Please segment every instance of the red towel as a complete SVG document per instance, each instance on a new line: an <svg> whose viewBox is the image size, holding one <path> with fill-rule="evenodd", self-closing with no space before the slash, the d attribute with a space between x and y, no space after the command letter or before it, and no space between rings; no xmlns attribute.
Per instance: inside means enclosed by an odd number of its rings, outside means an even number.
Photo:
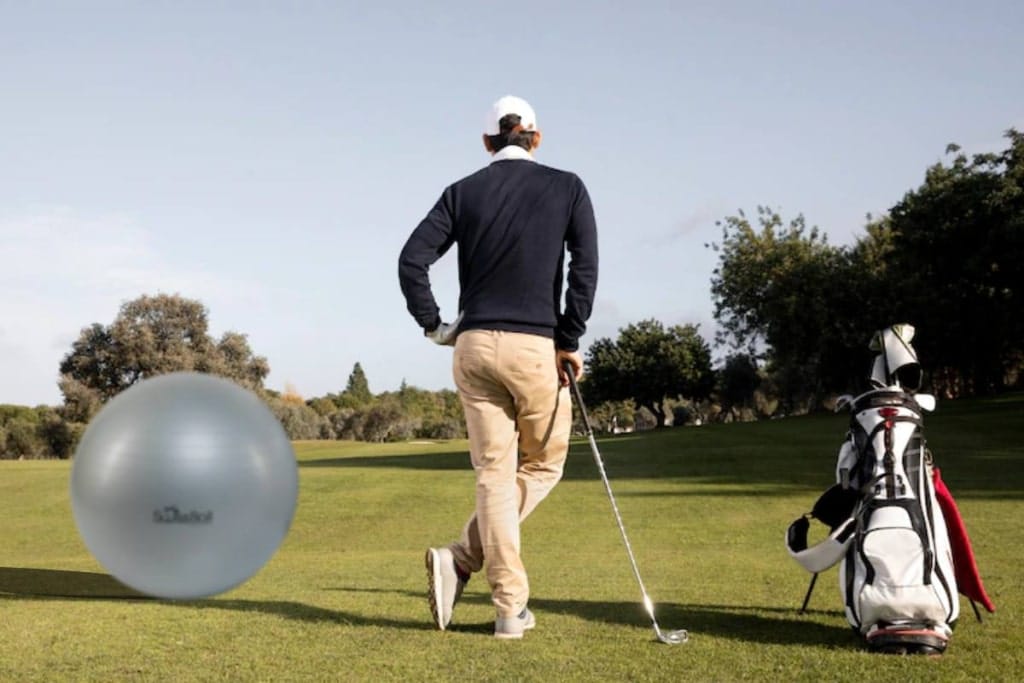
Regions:
<svg viewBox="0 0 1024 683"><path fill-rule="evenodd" d="M955 576L959 592L984 607L988 612L992 613L996 610L984 587L977 566L969 537L961 516L952 495L941 479L939 468L934 468L934 483L937 500L945 519L949 535Z"/></svg>

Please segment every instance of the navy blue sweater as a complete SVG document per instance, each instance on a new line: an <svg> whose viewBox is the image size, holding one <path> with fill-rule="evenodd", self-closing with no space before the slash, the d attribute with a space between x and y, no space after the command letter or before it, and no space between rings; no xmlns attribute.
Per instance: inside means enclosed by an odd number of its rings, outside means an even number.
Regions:
<svg viewBox="0 0 1024 683"><path fill-rule="evenodd" d="M410 313L424 330L431 331L441 323L437 304L430 287L428 270L453 244L457 244L460 288L459 309L464 315L459 330L482 329L530 333L554 338L557 348L575 352L592 309L598 274L598 253L596 227L592 205L584 183L574 174L521 159L499 160L446 188L440 199L408 239L399 258L399 281ZM561 305L565 251L570 255L564 312Z"/></svg>

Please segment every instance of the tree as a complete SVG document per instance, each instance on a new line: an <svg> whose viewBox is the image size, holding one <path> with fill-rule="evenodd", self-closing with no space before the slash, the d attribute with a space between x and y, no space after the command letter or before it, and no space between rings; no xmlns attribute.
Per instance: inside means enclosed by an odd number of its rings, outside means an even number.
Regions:
<svg viewBox="0 0 1024 683"><path fill-rule="evenodd" d="M65 374L60 381L59 386L64 398L64 404L60 407L59 412L62 418L71 423L85 424L100 410L101 402L100 391L92 388L83 382Z"/></svg>
<svg viewBox="0 0 1024 683"><path fill-rule="evenodd" d="M327 397L318 397L307 401L307 404L312 410L322 417L328 417L338 409L335 403Z"/></svg>
<svg viewBox="0 0 1024 683"><path fill-rule="evenodd" d="M396 394L387 393L380 395L377 399L388 400L393 397L397 402L402 413L414 428L414 437L435 439L446 438L457 438L465 435L464 418L461 402L456 392L450 390L430 391L411 386L404 381Z"/></svg>
<svg viewBox="0 0 1024 683"><path fill-rule="evenodd" d="M833 248L816 228L806 229L802 215L785 225L777 213L759 206L756 229L743 213L724 219L722 243L709 245L720 254L712 280L715 316L723 331L718 340L763 358L766 374L790 409L805 399L810 403L827 393L862 389L871 358L865 344L874 330L905 321L918 328L915 344L932 389L948 396L998 391L1024 382L1024 245L1024 134L1012 129L1005 133L1010 145L1001 152L965 156L955 144L946 149L952 161L931 165L921 186L908 192L884 217L868 218L865 235L851 248Z"/></svg>
<svg viewBox="0 0 1024 683"><path fill-rule="evenodd" d="M323 429L327 425L327 420L319 415L302 401L296 402L285 397L267 397L267 402L272 411L278 419L290 440L308 440L321 438Z"/></svg>
<svg viewBox="0 0 1024 683"><path fill-rule="evenodd" d="M719 373L719 392L723 410L733 412L735 408L749 406L753 401L755 391L761 383L761 379L755 359L748 354L733 354L728 357Z"/></svg>
<svg viewBox="0 0 1024 683"><path fill-rule="evenodd" d="M69 458L81 432L79 426L71 424L62 419L58 412L49 406L42 405L32 408L24 406L0 405L0 459Z"/></svg>
<svg viewBox="0 0 1024 683"><path fill-rule="evenodd" d="M954 155L950 164L937 163L927 170L922 186L910 191L889 212L886 225L890 233L891 247L885 256L887 293L892 297L898 321L910 321L919 330L914 343L926 368L931 370L939 390L948 395L994 392L1019 381L1024 364L1024 213L1024 134L1012 129L1005 133L1010 145L1003 152L965 156L956 145L949 145L946 152Z"/></svg>
<svg viewBox="0 0 1024 683"><path fill-rule="evenodd" d="M331 394L308 401L308 406L322 417L321 432L325 438L378 442L403 440L412 438L447 439L465 437L465 430L462 406L457 394L452 390L430 391L411 386L403 380L399 390L372 395L362 365L357 362L354 366L345 390L338 394Z"/></svg>
<svg viewBox="0 0 1024 683"><path fill-rule="evenodd" d="M21 417L8 422L5 427L6 436L5 443L0 445L0 453L4 453L4 457L12 459L19 458L33 459L38 457L42 454L43 446L37 434L38 425L31 419Z"/></svg>
<svg viewBox="0 0 1024 683"><path fill-rule="evenodd" d="M263 357L254 355L249 346L246 335L231 331L224 333L216 343L212 352L198 359L195 370L229 378L251 390L258 391L263 387L263 383L270 370L267 360Z"/></svg>
<svg viewBox="0 0 1024 683"><path fill-rule="evenodd" d="M37 410L26 406L0 405L0 459L31 459L41 456L45 447L38 435L40 418Z"/></svg>
<svg viewBox="0 0 1024 683"><path fill-rule="evenodd" d="M38 436L46 446L48 457L55 457L61 459L68 459L73 455L74 449L84 430L84 426L70 422L64 419L59 412L49 407L44 407L39 410L40 416L40 422L37 429Z"/></svg>
<svg viewBox="0 0 1024 683"><path fill-rule="evenodd" d="M671 397L703 398L709 394L713 385L710 348L700 335L696 325L676 325L666 329L660 322L650 319L620 329L618 339L614 342L607 338L598 339L587 351L586 358L588 377L581 387L590 403L633 399L638 407L647 408L654 416L657 427L665 426L664 400Z"/></svg>
<svg viewBox="0 0 1024 683"><path fill-rule="evenodd" d="M634 430L637 409L632 399L623 401L606 401L594 404L588 411L591 425L595 432L609 434ZM585 428L580 413L575 410L574 415L573 430L578 433L585 433ZM583 385L589 380L584 378Z"/></svg>
<svg viewBox="0 0 1024 683"><path fill-rule="evenodd" d="M362 440L373 442L386 442L406 440L413 438L420 424L420 420L416 416L412 416L403 410L396 396L392 395L377 401L365 412L365 419L362 426Z"/></svg>
<svg viewBox="0 0 1024 683"><path fill-rule="evenodd" d="M367 378L360 363L356 362L349 376L345 390L335 398L338 407L359 409L366 408L373 402L374 396L370 390Z"/></svg>
<svg viewBox="0 0 1024 683"><path fill-rule="evenodd" d="M142 379L175 371L193 370L226 377L254 390L260 390L269 371L266 359L253 354L244 335L228 331L217 341L208 334L207 311L200 302L175 295L161 295L143 296L124 304L110 327L96 322L84 329L60 363L61 379L59 385L65 400L61 412L65 420L86 423L103 403Z"/></svg>
<svg viewBox="0 0 1024 683"><path fill-rule="evenodd" d="M716 341L763 360L790 405L814 401L829 392L844 390L864 373L849 350L862 348L873 326L864 331L865 320L874 314L870 304L857 297L863 285L872 278L871 270L862 267L849 250L830 246L817 227L808 228L801 214L786 225L780 215L766 207L757 207L757 229L742 211L724 220L722 242L708 245L720 254L711 282L715 318L723 329Z"/></svg>

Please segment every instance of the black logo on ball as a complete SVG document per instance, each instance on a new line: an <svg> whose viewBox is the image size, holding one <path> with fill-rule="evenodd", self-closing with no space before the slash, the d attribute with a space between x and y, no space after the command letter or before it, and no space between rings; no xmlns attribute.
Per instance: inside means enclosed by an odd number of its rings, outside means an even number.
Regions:
<svg viewBox="0 0 1024 683"><path fill-rule="evenodd" d="M213 510L202 511L192 510L183 513L177 506L166 506L161 509L157 509L153 511L153 521L158 524L208 524L213 522Z"/></svg>

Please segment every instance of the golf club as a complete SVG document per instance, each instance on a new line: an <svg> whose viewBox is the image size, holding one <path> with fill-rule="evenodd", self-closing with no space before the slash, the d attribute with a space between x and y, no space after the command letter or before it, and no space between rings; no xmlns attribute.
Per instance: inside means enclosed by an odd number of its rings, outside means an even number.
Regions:
<svg viewBox="0 0 1024 683"><path fill-rule="evenodd" d="M565 361L563 368L568 376L571 390L581 414L594 459L606 490L635 576L641 590L644 605L651 618L654 630L658 640L663 643L673 645L687 642L689 638L688 633L685 629L670 631L662 631L657 623L654 612L654 605L645 588L613 493L596 442L591 424L575 377L575 373L571 363Z"/></svg>

